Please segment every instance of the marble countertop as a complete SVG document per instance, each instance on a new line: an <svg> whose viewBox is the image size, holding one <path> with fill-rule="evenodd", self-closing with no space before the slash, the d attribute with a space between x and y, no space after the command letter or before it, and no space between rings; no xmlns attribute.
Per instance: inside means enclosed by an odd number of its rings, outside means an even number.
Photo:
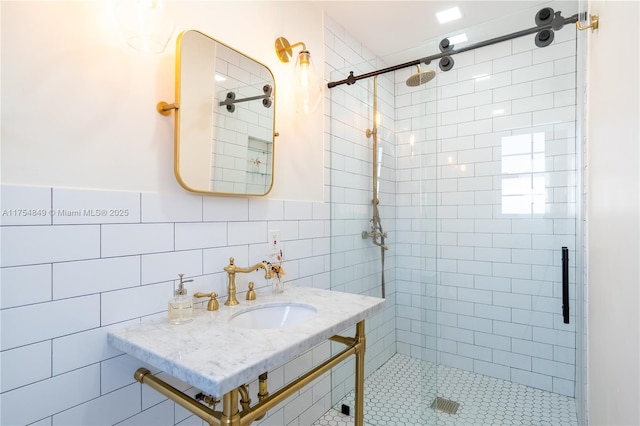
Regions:
<svg viewBox="0 0 640 426"><path fill-rule="evenodd" d="M203 309L194 309L194 320L188 323L175 325L168 322L166 318L158 318L108 332L108 341L112 346L205 392L218 397L243 384L252 382L262 373L269 372L358 322L382 310L384 306L384 299L347 293L304 287L290 287L280 294L274 294L270 291L258 292L256 301L240 300L240 304L232 307L221 305L218 311L210 312ZM302 323L279 329L263 329L257 330L233 327L228 324L230 316L266 303L296 302L311 305L317 309L317 316Z"/></svg>

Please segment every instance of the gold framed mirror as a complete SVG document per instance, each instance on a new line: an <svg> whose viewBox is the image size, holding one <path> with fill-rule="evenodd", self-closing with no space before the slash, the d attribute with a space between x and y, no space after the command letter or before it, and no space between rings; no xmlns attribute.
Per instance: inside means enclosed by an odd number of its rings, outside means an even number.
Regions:
<svg viewBox="0 0 640 426"><path fill-rule="evenodd" d="M266 195L273 186L275 125L275 79L270 69L265 65L197 30L186 30L178 36L176 48L176 75L175 104L160 102L156 108L164 116L175 110L174 161L174 173L180 185L189 191L221 195Z"/></svg>

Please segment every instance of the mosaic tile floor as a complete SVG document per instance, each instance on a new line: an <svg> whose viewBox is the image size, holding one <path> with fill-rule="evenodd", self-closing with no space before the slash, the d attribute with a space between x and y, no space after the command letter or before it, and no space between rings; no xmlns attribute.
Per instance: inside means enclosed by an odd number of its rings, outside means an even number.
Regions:
<svg viewBox="0 0 640 426"><path fill-rule="evenodd" d="M448 426L487 425L577 426L575 399L522 385L466 371L421 361L404 355L396 354L365 381L365 426L407 426L444 425ZM335 410L330 410L313 426L353 426L353 419ZM436 372L438 396L460 403L456 414L448 414L429 408L435 396ZM353 392L337 404L339 408L343 403L353 407ZM431 383L431 389L421 383Z"/></svg>

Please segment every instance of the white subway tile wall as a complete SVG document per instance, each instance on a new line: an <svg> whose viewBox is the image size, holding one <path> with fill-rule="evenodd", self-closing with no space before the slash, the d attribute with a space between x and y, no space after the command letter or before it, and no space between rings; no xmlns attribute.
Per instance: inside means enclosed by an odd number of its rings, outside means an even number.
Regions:
<svg viewBox="0 0 640 426"><path fill-rule="evenodd" d="M328 203L295 202L258 199L213 197L190 194L158 194L7 185L0 187L2 259L0 298L1 349L0 423L4 425L45 424L51 425L92 424L202 424L201 420L146 386L135 383L132 372L145 364L111 347L107 342L107 330L149 317L166 315L167 303L177 284L178 272L195 281L187 284L188 293L216 291L224 302L226 291L226 276L222 269L233 255L239 265L263 260L267 252L267 229L280 229L283 242L286 285L330 287L330 208ZM272 412L262 424L311 424L331 407L331 382L328 374ZM270 373L271 390L327 358L331 345L327 342L281 368L286 374ZM260 288L268 284L258 275L240 278L237 285L245 291L249 278ZM181 382L178 387L194 395L198 391ZM375 336L376 324L372 321L367 330ZM257 383L253 383L252 395L257 393ZM40 402L32 404L36 394Z"/></svg>
<svg viewBox="0 0 640 426"><path fill-rule="evenodd" d="M373 80L367 79L350 86L344 85L328 90L325 119L328 124L326 152L330 160L328 179L331 202L331 289L380 297L382 274L381 249L373 244L371 239L362 239L362 231L371 231L372 205L372 140L365 135L365 131L372 128ZM396 212L394 110L394 92L392 79L388 76L379 76L377 89L379 118L378 133L378 161L382 163L378 182L381 224L391 248L385 253L384 268L385 290L387 303L385 311L368 320L366 325L367 343L365 374L369 375L396 353L395 289ZM343 80L352 69L355 73L372 71L382 66L362 43L353 39L344 28L325 15L325 75L332 80ZM332 371L332 401L334 405L353 389L353 363L346 363ZM424 111L407 111L407 117L424 115ZM300 232L310 231L301 227Z"/></svg>

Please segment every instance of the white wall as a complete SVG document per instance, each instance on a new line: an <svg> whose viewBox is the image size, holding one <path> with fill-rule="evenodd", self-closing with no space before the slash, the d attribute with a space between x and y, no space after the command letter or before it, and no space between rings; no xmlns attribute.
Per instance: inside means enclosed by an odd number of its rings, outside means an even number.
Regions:
<svg viewBox="0 0 640 426"><path fill-rule="evenodd" d="M600 15L600 28L589 37L588 120L588 153L587 157L588 203L587 223L588 227L589 321L588 326L589 338L589 403L590 425L640 425L640 331L639 302L640 216L638 199L640 190L639 157L639 66L640 36L637 24L640 17L639 3L626 1L595 1L589 3L589 13Z"/></svg>
<svg viewBox="0 0 640 426"><path fill-rule="evenodd" d="M173 175L173 118L159 115L154 108L161 99L172 103L174 96L174 77L175 37L183 29L197 29L243 52L270 67L276 78L276 131L281 134L276 141L276 164L275 185L268 198L316 201L323 200L323 164L322 107L309 116L297 116L293 111L288 81L293 71L293 63L283 64L275 56L274 41L279 36L285 36L293 43L304 40L322 77L322 12L305 3L243 2L171 2L176 30L165 52L159 55L146 54L132 50L120 40L113 12L113 1L102 0L87 2L2 2L2 105L2 179L3 183L164 192L182 192Z"/></svg>

